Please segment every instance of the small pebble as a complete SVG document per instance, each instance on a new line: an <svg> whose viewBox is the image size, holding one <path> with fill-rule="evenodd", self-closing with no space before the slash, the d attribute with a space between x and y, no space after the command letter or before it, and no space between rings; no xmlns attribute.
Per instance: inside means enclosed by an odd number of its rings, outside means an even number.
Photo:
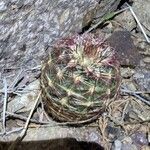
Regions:
<svg viewBox="0 0 150 150"><path fill-rule="evenodd" d="M150 57L147 57L142 60L146 63L150 63Z"/></svg>
<svg viewBox="0 0 150 150"><path fill-rule="evenodd" d="M148 138L145 136L147 135L141 132L138 132L132 135L133 144L134 143L140 145L148 145Z"/></svg>
<svg viewBox="0 0 150 150"><path fill-rule="evenodd" d="M121 68L121 76L125 78L129 78L134 74L134 70L129 68Z"/></svg>
<svg viewBox="0 0 150 150"><path fill-rule="evenodd" d="M2 12L6 10L8 8L4 5L6 4L2 1L0 3L0 12Z"/></svg>
<svg viewBox="0 0 150 150"><path fill-rule="evenodd" d="M126 137L123 139L123 143L126 144L127 143L128 144L132 144L132 139L130 137Z"/></svg>
<svg viewBox="0 0 150 150"><path fill-rule="evenodd" d="M92 132L89 134L89 137L90 141L98 141L99 138L97 134L98 133Z"/></svg>
<svg viewBox="0 0 150 150"><path fill-rule="evenodd" d="M150 132L148 135L148 143L150 143Z"/></svg>
<svg viewBox="0 0 150 150"><path fill-rule="evenodd" d="M123 150L121 149L122 145L122 144L120 140L115 140L114 145L114 150Z"/></svg>
<svg viewBox="0 0 150 150"><path fill-rule="evenodd" d="M150 88L150 79L149 81L150 77L150 71L147 69L140 68L136 70L134 76L133 74L133 79L136 83L137 84L139 89L142 90L149 90Z"/></svg>
<svg viewBox="0 0 150 150"><path fill-rule="evenodd" d="M136 146L132 144L122 144L121 150L138 150Z"/></svg>

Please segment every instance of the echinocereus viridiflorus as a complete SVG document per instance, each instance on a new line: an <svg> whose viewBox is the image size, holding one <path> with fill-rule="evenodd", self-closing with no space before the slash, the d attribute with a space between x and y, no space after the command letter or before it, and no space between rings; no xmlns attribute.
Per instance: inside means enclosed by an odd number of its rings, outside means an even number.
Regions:
<svg viewBox="0 0 150 150"><path fill-rule="evenodd" d="M42 98L44 102L47 112L57 119L61 121L68 122L73 122L77 123L83 122L90 121L94 119L102 112L105 107L105 101L110 99L116 96L120 79L119 72L119 63L116 58L114 50L105 42L102 38L96 37L92 34L84 34L82 35L76 35L68 37L61 39L55 44L51 50L48 58L43 65L42 70L41 76Z"/></svg>

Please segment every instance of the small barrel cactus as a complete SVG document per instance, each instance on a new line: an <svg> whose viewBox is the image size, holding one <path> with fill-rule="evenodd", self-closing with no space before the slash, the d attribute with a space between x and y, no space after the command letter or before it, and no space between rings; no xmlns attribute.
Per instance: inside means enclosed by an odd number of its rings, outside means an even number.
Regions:
<svg viewBox="0 0 150 150"><path fill-rule="evenodd" d="M85 34L81 35L77 35L61 39L55 44L50 53L48 60L44 64L42 68L41 78L42 96L43 102L44 100L46 111L58 120L66 122L77 123L91 121L97 117L102 111L105 107L105 100L108 100L116 95L118 87L119 81L119 64L115 56L114 50L102 39L94 36L93 34Z"/></svg>

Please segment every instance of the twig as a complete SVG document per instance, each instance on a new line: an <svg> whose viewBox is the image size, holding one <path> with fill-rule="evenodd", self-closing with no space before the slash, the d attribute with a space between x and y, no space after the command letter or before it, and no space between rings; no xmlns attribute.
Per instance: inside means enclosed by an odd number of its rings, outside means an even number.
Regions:
<svg viewBox="0 0 150 150"><path fill-rule="evenodd" d="M134 94L132 95L139 99L145 103L150 106L150 100L147 100L140 96L140 95L132 93Z"/></svg>
<svg viewBox="0 0 150 150"><path fill-rule="evenodd" d="M22 88L18 88L16 92L19 93L27 93L33 91L39 91L41 89L39 88L34 89L36 88L33 89L28 89Z"/></svg>
<svg viewBox="0 0 150 150"><path fill-rule="evenodd" d="M9 87L9 88L13 89L16 84L18 81L18 79L21 79L19 78L23 71L22 68L21 70L18 74L17 76Z"/></svg>
<svg viewBox="0 0 150 150"><path fill-rule="evenodd" d="M139 95L138 95L138 93L137 93L133 91L128 90L127 88L122 86L122 87L121 91L125 92L137 98L143 102L150 106L150 100L146 100L146 99ZM140 94L142 93L139 93Z"/></svg>
<svg viewBox="0 0 150 150"><path fill-rule="evenodd" d="M12 134L13 133L18 132L23 129L23 127L19 127L19 128L14 129L10 131L6 132L6 135Z"/></svg>
<svg viewBox="0 0 150 150"><path fill-rule="evenodd" d="M124 126L125 125L131 124L129 125L134 124L140 124L149 123L150 121L150 119L146 119L148 120L143 120L145 121L141 120L130 122L124 122ZM132 118L130 119L134 119L136 118Z"/></svg>
<svg viewBox="0 0 150 150"><path fill-rule="evenodd" d="M34 119L30 119L30 122L40 124L42 124L42 126L53 126L51 127L56 126L61 126L72 125L83 124L89 122L93 121L91 120L96 120L99 116L99 114L97 114L97 115L89 119L81 121L75 122L61 122L63 123L52 122L52 121L48 119L50 121L38 121ZM27 121L27 117L24 117L24 116L9 112L6 111L7 117L10 116L14 116L12 117L20 119L26 121ZM1 122L1 118L0 120Z"/></svg>
<svg viewBox="0 0 150 150"><path fill-rule="evenodd" d="M31 109L30 113L26 122L23 130L20 135L21 138L24 137L25 134L29 123L30 121L30 119L37 104L39 100L40 94L41 96L41 91L40 91L36 99L32 109Z"/></svg>
<svg viewBox="0 0 150 150"><path fill-rule="evenodd" d="M31 117L33 113L35 108L38 103L41 93L41 91L40 91L36 99L32 109L31 110L26 122L24 127L22 131L15 141L16 142L12 143L8 149L9 150L15 150L16 145L23 139L26 133L30 120Z"/></svg>
<svg viewBox="0 0 150 150"><path fill-rule="evenodd" d="M150 91L133 91L124 89L120 89L121 92L129 93L142 94L150 94Z"/></svg>
<svg viewBox="0 0 150 150"><path fill-rule="evenodd" d="M122 113L122 117L121 122L125 121L124 120L125 115L128 104L129 106L129 101L127 101L125 105Z"/></svg>
<svg viewBox="0 0 150 150"><path fill-rule="evenodd" d="M41 69L41 65L38 65L35 67L24 70L26 71L39 70Z"/></svg>
<svg viewBox="0 0 150 150"><path fill-rule="evenodd" d="M7 112L6 110L7 117L11 116L18 119L26 121L27 119L28 118L21 115L10 112ZM45 121L39 121L34 119L30 119L30 122L38 124L48 124L51 122Z"/></svg>
<svg viewBox="0 0 150 150"><path fill-rule="evenodd" d="M142 23L142 25L146 30L150 32L150 30L147 26Z"/></svg>
<svg viewBox="0 0 150 150"><path fill-rule="evenodd" d="M37 89L39 88L35 89L31 89L23 90L26 88L18 88L14 93L14 90L8 89L7 88L7 93L10 94L15 94L21 96L22 93L27 93L33 91L39 91L40 89L41 88ZM4 93L5 92L3 88L2 90L1 88L0 93Z"/></svg>
<svg viewBox="0 0 150 150"><path fill-rule="evenodd" d="M126 3L130 10L132 14L140 28L147 42L150 43L150 41L144 30L144 29L141 24L139 20L133 10L131 6L127 3Z"/></svg>
<svg viewBox="0 0 150 150"><path fill-rule="evenodd" d="M5 117L6 112L7 102L7 82L5 77L3 81L4 85L4 96L3 109L3 129L5 134L6 130L6 126L5 128L6 121L5 119L6 115Z"/></svg>

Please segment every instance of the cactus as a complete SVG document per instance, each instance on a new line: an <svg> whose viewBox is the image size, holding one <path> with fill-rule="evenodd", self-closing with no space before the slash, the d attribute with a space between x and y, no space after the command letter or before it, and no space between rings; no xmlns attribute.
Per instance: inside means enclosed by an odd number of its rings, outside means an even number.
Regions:
<svg viewBox="0 0 150 150"><path fill-rule="evenodd" d="M42 98L44 102L46 110L51 115L58 120L65 122L71 122L76 123L92 121L94 119L105 109L105 102L110 99L116 96L120 79L119 72L119 63L116 58L114 50L109 46L105 40L96 36L92 34L84 34L82 35L76 35L64 38L59 40L53 47L48 58L43 65L41 73Z"/></svg>

